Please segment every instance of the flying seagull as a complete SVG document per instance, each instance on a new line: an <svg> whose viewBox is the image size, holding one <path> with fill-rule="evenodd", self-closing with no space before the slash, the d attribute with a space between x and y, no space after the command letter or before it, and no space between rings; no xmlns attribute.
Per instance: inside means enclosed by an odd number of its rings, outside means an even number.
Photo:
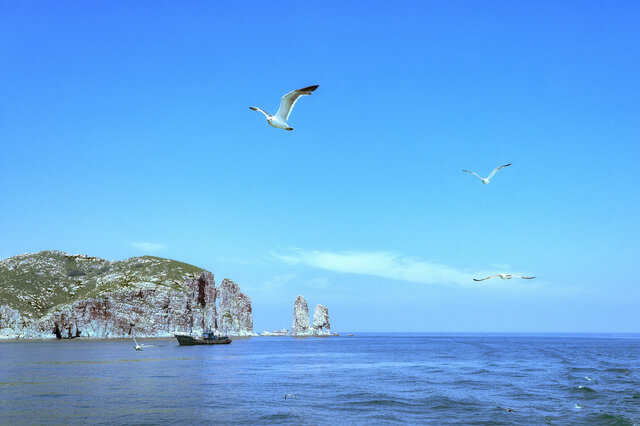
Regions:
<svg viewBox="0 0 640 426"><path fill-rule="evenodd" d="M286 123L296 102L302 96L309 95L319 87L318 85L313 85L297 90L295 90L283 96L281 100L280 106L276 114L273 116L269 114L260 108L251 106L250 109L261 112L266 116L268 124L274 127L287 130L295 130Z"/></svg>
<svg viewBox="0 0 640 426"><path fill-rule="evenodd" d="M474 281L481 281L489 279L496 277L498 277L504 280L507 280L512 278L533 279L537 277L526 277L518 275L513 274L509 274L501 273L499 274L493 275L485 278L479 279L473 278Z"/></svg>
<svg viewBox="0 0 640 426"><path fill-rule="evenodd" d="M288 398L292 398L297 399L296 395L294 394L292 394L288 393L287 395L286 393L284 399L286 400Z"/></svg>
<svg viewBox="0 0 640 426"><path fill-rule="evenodd" d="M470 173L475 175L479 178L480 178L483 184L489 184L492 178L496 172L503 168L511 165L511 163L508 164L504 165L503 165L494 169L489 175L487 178L483 178L475 172L467 170L461 170L464 172Z"/></svg>
<svg viewBox="0 0 640 426"><path fill-rule="evenodd" d="M138 344L134 336L133 339L133 340L135 344L135 346L133 346L136 351L142 351L142 346Z"/></svg>

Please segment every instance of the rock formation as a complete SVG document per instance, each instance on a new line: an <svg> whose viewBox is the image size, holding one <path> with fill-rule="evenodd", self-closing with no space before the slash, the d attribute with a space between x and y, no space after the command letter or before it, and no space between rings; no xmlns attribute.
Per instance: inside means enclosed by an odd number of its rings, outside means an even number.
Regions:
<svg viewBox="0 0 640 426"><path fill-rule="evenodd" d="M329 335L331 334L330 329L330 323L328 309L323 305L317 304L314 310L313 330L315 334L318 335L326 334Z"/></svg>
<svg viewBox="0 0 640 426"><path fill-rule="evenodd" d="M311 328L309 323L309 319L308 306L306 301L302 295L298 295L294 303L294 318L292 326L291 334L294 336L307 336L311 334Z"/></svg>
<svg viewBox="0 0 640 426"><path fill-rule="evenodd" d="M294 304L294 317L291 334L293 336L327 336L331 335L330 328L330 323L328 309L322 305L316 305L314 312L314 316L313 327L310 326L308 308L307 303L303 296L298 295Z"/></svg>
<svg viewBox="0 0 640 426"><path fill-rule="evenodd" d="M169 337L176 333L189 333L198 334L207 329L220 329L221 318L229 322L228 333L234 335L253 335L250 299L231 281L225 279L219 289L216 289L213 274L191 265L166 259L147 256L115 262L83 255L70 255L60 252L49 251L17 256L0 262L0 338L62 338L85 337L103 338L110 337ZM216 298L221 296L220 309L216 309Z"/></svg>
<svg viewBox="0 0 640 426"><path fill-rule="evenodd" d="M248 335L255 335L253 332L253 324L251 302L250 297L241 292L239 286L234 282L225 278L217 290L219 297L218 320L217 318L218 328L222 333L241 336Z"/></svg>

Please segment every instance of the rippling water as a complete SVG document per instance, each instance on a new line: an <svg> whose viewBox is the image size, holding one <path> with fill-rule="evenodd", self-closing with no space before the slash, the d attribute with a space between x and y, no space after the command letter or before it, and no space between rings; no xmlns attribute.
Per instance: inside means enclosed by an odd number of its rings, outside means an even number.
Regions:
<svg viewBox="0 0 640 426"><path fill-rule="evenodd" d="M361 423L570 424L640 424L640 336L450 335L398 335L364 334L353 337L313 338L266 337L234 340L231 345L208 347L179 347L174 340L146 340L143 344L158 345L137 353L129 340L95 340L0 342L0 424L47 423L157 424L198 422L233 423ZM295 399L283 399L289 393L297 395Z"/></svg>

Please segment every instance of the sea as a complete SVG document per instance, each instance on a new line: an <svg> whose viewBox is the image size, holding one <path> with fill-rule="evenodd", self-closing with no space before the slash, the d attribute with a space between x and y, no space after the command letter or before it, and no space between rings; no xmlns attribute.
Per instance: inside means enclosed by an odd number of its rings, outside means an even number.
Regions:
<svg viewBox="0 0 640 426"><path fill-rule="evenodd" d="M355 333L327 338L262 337L236 339L229 345L180 347L175 339L143 339L143 351L135 351L131 339L91 340L0 341L0 424L103 424L107 425L222 424L553 424L640 425L640 335L450 334L395 334Z"/></svg>

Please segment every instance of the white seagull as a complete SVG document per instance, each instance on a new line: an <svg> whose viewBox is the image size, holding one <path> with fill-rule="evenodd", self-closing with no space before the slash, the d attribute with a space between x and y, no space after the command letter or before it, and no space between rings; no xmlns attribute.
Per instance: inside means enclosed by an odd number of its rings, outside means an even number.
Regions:
<svg viewBox="0 0 640 426"><path fill-rule="evenodd" d="M503 165L494 169L489 175L487 178L483 178L475 172L467 170L461 170L464 172L470 173L475 175L479 178L480 178L483 184L489 184L491 179L495 174L498 171L503 168L511 165L511 163L505 165Z"/></svg>
<svg viewBox="0 0 640 426"><path fill-rule="evenodd" d="M509 274L501 273L499 274L493 275L485 278L479 279L473 278L474 281L481 281L489 279L496 277L498 277L504 280L507 280L512 278L533 279L537 277L526 277L518 275L513 274Z"/></svg>
<svg viewBox="0 0 640 426"><path fill-rule="evenodd" d="M142 351L142 346L138 344L134 336L133 339L133 340L135 344L135 346L133 346L136 351Z"/></svg>
<svg viewBox="0 0 640 426"><path fill-rule="evenodd" d="M261 112L266 116L268 124L274 127L287 130L295 130L286 123L296 102L302 96L309 95L319 87L318 85L313 85L297 90L295 90L283 96L281 100L280 106L276 114L273 116L269 114L260 108L251 106L250 109Z"/></svg>

